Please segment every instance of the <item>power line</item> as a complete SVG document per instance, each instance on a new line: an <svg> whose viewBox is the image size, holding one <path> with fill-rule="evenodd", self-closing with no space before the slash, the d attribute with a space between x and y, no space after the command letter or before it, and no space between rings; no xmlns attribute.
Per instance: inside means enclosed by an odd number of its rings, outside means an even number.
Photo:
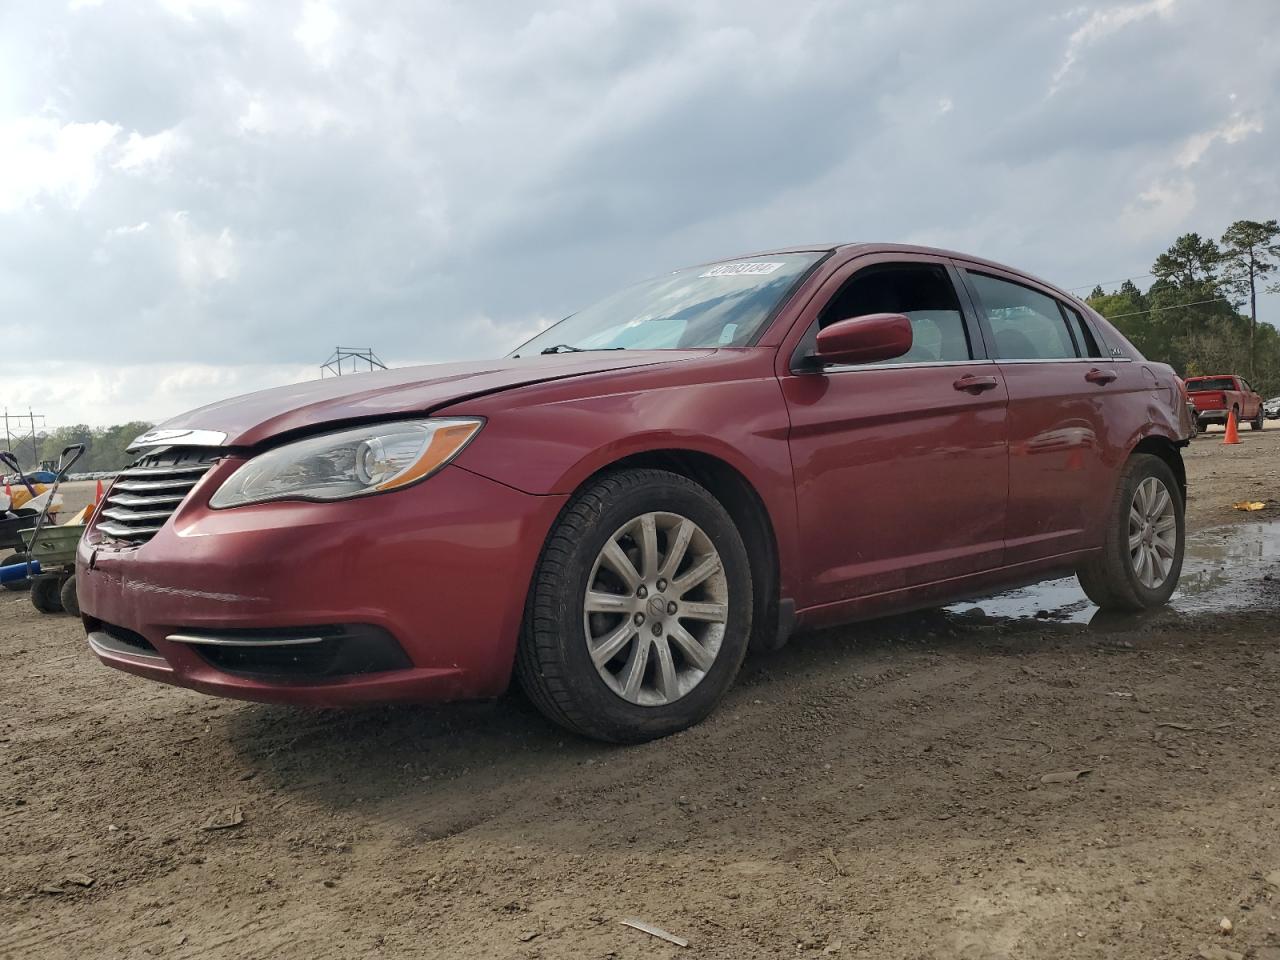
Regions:
<svg viewBox="0 0 1280 960"><path fill-rule="evenodd" d="M1222 297L1181 304L1176 304L1165 307L1158 307L1116 315L1102 315L1109 320L1173 309L1219 302L1230 302L1230 298Z"/></svg>
<svg viewBox="0 0 1280 960"><path fill-rule="evenodd" d="M1143 279L1154 276L1152 272L1132 275L1128 277L1096 283L1088 283L1066 288L1065 289L1069 292L1086 288L1103 287L1113 284L1122 283L1127 280Z"/></svg>

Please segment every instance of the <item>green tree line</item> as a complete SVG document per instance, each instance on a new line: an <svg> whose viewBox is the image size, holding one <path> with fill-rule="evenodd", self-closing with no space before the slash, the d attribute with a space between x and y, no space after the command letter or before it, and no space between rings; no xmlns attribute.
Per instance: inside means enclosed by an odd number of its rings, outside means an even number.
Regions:
<svg viewBox="0 0 1280 960"><path fill-rule="evenodd" d="M33 459L30 439L11 438L13 451L25 469L37 466L37 461L48 460L56 462L61 451L72 444L81 443L85 444L85 452L71 471L76 473L121 470L136 458L125 449L130 442L150 428L152 423L138 421L107 427L96 428L81 424L59 427L37 440L37 456Z"/></svg>
<svg viewBox="0 0 1280 960"><path fill-rule="evenodd" d="M1257 297L1262 292L1280 292L1280 284L1267 282L1280 264L1280 226L1275 219L1266 221L1236 220L1218 241L1192 232L1179 237L1156 259L1150 271L1154 280L1145 294L1131 280L1109 293L1096 286L1086 301L1107 318L1148 358L1168 363L1183 377L1207 374L1241 374L1265 397L1280 395L1280 332L1272 324L1258 320Z"/></svg>

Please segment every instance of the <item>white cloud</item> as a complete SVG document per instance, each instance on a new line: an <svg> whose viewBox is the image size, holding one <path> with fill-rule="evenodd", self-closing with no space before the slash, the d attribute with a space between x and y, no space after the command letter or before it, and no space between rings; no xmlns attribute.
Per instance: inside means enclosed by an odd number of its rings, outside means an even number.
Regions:
<svg viewBox="0 0 1280 960"><path fill-rule="evenodd" d="M294 37L313 61L322 66L327 67L331 65L339 53L343 30L342 19L330 5L320 0L309 0L294 32Z"/></svg>
<svg viewBox="0 0 1280 960"><path fill-rule="evenodd" d="M169 161L171 156L180 143L180 139L175 129L169 129L153 135L144 136L135 131L130 133L126 141L121 146L114 165L120 169L132 172L142 172L166 165Z"/></svg>
<svg viewBox="0 0 1280 960"><path fill-rule="evenodd" d="M1250 134L1260 133L1264 130L1262 121L1255 117L1249 118L1236 114L1221 125L1211 130L1195 134L1185 141L1177 156L1177 164L1181 167L1186 168L1198 163L1212 144L1218 139L1227 144L1238 143Z"/></svg>
<svg viewBox="0 0 1280 960"><path fill-rule="evenodd" d="M83 123L61 123L55 119L42 117L25 117L0 124L0 212L11 212L47 197L74 208L79 207L96 188L100 180L102 156L121 129L118 125L102 121Z"/></svg>
<svg viewBox="0 0 1280 960"><path fill-rule="evenodd" d="M168 216L168 225L173 242L178 272L184 282L191 287L201 287L215 282L230 280L236 275L239 265L235 241L228 227L216 233L204 232L192 225L188 211L175 211Z"/></svg>
<svg viewBox="0 0 1280 960"><path fill-rule="evenodd" d="M1132 238L1162 243L1170 242L1196 207L1196 185L1186 177L1154 183L1140 193L1136 201L1127 205L1121 214L1121 226Z"/></svg>
<svg viewBox="0 0 1280 960"><path fill-rule="evenodd" d="M1145 2L1123 4L1091 12L1087 20L1070 35L1061 63L1053 77L1049 95L1058 90L1084 51L1106 37L1119 31L1125 27L1154 15L1165 16L1174 8L1176 0L1145 0Z"/></svg>

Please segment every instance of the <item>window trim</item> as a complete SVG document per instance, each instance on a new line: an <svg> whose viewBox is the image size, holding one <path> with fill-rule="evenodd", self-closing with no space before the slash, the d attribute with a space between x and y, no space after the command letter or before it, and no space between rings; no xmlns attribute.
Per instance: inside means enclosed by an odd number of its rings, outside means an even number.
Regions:
<svg viewBox="0 0 1280 960"><path fill-rule="evenodd" d="M941 255L883 251L854 257L828 277L806 305L797 325L804 327L788 358L787 371L793 375L809 375L887 369L907 369L927 367L967 365L992 362L986 338L968 290L951 259ZM972 357L967 360L941 361L888 362L869 364L840 364L817 366L807 362L823 311L858 273L886 266L942 268L950 282L959 307L965 334Z"/></svg>

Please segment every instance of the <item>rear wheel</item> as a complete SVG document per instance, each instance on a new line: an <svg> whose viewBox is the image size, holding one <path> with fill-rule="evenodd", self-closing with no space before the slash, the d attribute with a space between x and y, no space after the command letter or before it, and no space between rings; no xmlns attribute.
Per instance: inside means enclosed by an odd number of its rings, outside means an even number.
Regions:
<svg viewBox="0 0 1280 960"><path fill-rule="evenodd" d="M1107 536L1103 549L1078 569L1078 578L1087 596L1101 608L1108 610L1137 611L1165 604L1177 586L1183 558L1185 529L1183 500L1180 488L1169 465L1158 457L1147 454L1135 454L1126 462L1107 517Z"/></svg>
<svg viewBox="0 0 1280 960"><path fill-rule="evenodd" d="M20 580L7 582L3 584L4 589L16 592L24 592L30 589L31 584L31 580L25 578ZM16 553L0 559L0 566L6 566L18 564L26 562L26 555L21 553Z"/></svg>
<svg viewBox="0 0 1280 960"><path fill-rule="evenodd" d="M534 576L516 663L517 678L536 706L549 718L575 732L611 742L642 742L692 726L708 715L732 684L747 648L752 616L752 583L746 550L731 517L709 491L681 475L648 469L606 474L577 494L563 511L545 547Z"/></svg>
<svg viewBox="0 0 1280 960"><path fill-rule="evenodd" d="M31 601L36 610L42 613L50 614L61 613L63 609L60 597L60 585L56 577L50 576L44 576L33 579L31 589Z"/></svg>

